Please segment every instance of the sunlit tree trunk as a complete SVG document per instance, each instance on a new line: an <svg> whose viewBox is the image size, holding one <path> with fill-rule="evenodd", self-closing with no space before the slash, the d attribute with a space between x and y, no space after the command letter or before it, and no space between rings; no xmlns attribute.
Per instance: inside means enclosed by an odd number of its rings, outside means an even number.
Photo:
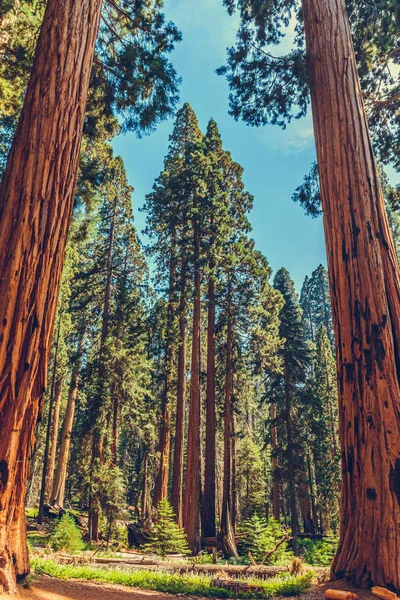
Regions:
<svg viewBox="0 0 400 600"><path fill-rule="evenodd" d="M332 569L335 576L350 578L354 583L366 585L375 584L400 590L400 395L399 388L400 364L400 282L398 265L386 214L359 83L349 24L343 0L303 0L303 13L305 28L314 126L320 181L335 333L339 388L340 432L342 451L342 471L341 528L339 547Z"/></svg>
<svg viewBox="0 0 400 600"><path fill-rule="evenodd" d="M26 482L34 439L33 430L41 412L46 382L47 366L66 242L72 209L86 101L101 8L101 0L64 1L49 0L39 38L32 71L19 121L0 188L0 368L0 533L0 587L9 590L14 587L16 579L24 577L29 571L25 526L24 505Z"/></svg>

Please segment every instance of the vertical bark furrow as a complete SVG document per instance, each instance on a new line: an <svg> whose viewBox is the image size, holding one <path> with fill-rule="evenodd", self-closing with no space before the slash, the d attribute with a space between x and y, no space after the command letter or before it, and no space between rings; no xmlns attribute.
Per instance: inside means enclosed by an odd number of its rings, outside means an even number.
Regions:
<svg viewBox="0 0 400 600"><path fill-rule="evenodd" d="M49 0L39 38L32 72L19 121L0 188L0 221L2 233L0 243L0 424L2 434L0 441L0 463L7 465L7 477L3 477L0 491L0 588L11 590L17 576L21 577L29 571L23 504L34 430L46 383L46 372L67 233L72 209L84 115L95 42L100 18L101 0L89 0L61 2Z"/></svg>
<svg viewBox="0 0 400 600"><path fill-rule="evenodd" d="M398 366L400 298L400 282L396 256L391 238L360 89L349 25L343 0L303 0L303 4L314 126L316 140L336 342L339 385L340 427L343 460L342 521L339 548L333 567L334 575L348 577L358 584L375 584L400 588L399 539L400 517L396 491L396 465L400 457L400 426L398 418L400 406Z"/></svg>

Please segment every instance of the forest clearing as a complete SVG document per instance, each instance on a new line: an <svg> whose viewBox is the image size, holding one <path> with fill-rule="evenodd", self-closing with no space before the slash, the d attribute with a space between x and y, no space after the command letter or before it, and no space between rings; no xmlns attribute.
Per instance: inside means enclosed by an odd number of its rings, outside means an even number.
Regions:
<svg viewBox="0 0 400 600"><path fill-rule="evenodd" d="M133 598L271 598L300 596L304 600L399 600L400 585L400 0L139 0L0 0L0 596L39 600Z"/></svg>

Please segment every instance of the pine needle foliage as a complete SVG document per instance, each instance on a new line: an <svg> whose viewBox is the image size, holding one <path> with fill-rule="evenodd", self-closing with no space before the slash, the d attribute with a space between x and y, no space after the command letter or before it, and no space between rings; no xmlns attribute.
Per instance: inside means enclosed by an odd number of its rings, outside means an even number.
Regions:
<svg viewBox="0 0 400 600"><path fill-rule="evenodd" d="M240 554L246 555L250 552L257 563L261 562L269 551L274 549L285 533L280 524L273 519L267 520L255 514L241 523L239 532L243 533L239 546L239 550ZM265 564L275 564L281 562L285 556L287 544L282 544Z"/></svg>
<svg viewBox="0 0 400 600"><path fill-rule="evenodd" d="M145 549L155 553L163 557L168 553L172 553L189 554L189 548L184 530L177 525L175 521L175 516L172 508L170 504L167 500L161 500L158 505L157 510L157 520L150 534L150 539L149 543L145 545Z"/></svg>
<svg viewBox="0 0 400 600"><path fill-rule="evenodd" d="M65 513L61 518L50 540L50 545L53 549L58 551L61 550L71 553L79 552L84 549L84 544L81 533L73 518L69 513Z"/></svg>

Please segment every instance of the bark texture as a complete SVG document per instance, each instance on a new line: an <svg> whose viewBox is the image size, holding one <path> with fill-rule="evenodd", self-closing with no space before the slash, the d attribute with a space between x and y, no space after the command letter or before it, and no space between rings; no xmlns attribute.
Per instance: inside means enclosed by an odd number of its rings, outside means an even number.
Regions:
<svg viewBox="0 0 400 600"><path fill-rule="evenodd" d="M192 345L191 374L190 397L187 451L187 463L183 521L189 545L192 551L197 554L201 547L200 532L200 324L201 292L200 269L199 263L200 255L200 233L195 223L194 230L194 260L195 264L194 281L194 299Z"/></svg>
<svg viewBox="0 0 400 600"><path fill-rule="evenodd" d="M229 314L227 328L226 363L225 398L224 407L224 458L223 481L222 507L221 518L221 538L223 553L228 557L238 557L231 519L231 514L232 492L231 488L232 466L232 459L231 452L232 446L231 442L232 432L232 405L233 373L233 323Z"/></svg>
<svg viewBox="0 0 400 600"><path fill-rule="evenodd" d="M348 20L343 0L303 0L303 13L305 26L313 116L320 179L337 355L342 463L341 533L338 551L332 569L334 576L348 578L357 585L378 585L400 590L400 398L399 387L400 357L400 289L399 270L386 215L362 98Z"/></svg>
<svg viewBox="0 0 400 600"><path fill-rule="evenodd" d="M2 234L0 240L0 427L2 434L0 438L0 587L8 591L14 587L16 579L24 577L30 570L26 543L24 501L29 462L34 441L34 427L41 412L46 380L47 365L66 242L72 209L86 101L101 8L101 0L64 1L49 0L39 38L32 71L23 107L0 188L0 222Z"/></svg>
<svg viewBox="0 0 400 600"><path fill-rule="evenodd" d="M180 341L178 349L177 397L175 435L173 467L172 492L172 505L176 518L177 524L183 528L183 478L184 456L184 440L185 418L186 386L186 357L187 337L185 292L183 291L181 296L179 321Z"/></svg>
<svg viewBox="0 0 400 600"><path fill-rule="evenodd" d="M205 451L205 474L204 491L202 507L202 528L204 537L214 537L216 533L215 523L216 519L215 506L216 499L215 494L216 442L216 409L215 366L216 362L215 349L215 283L213 275L210 275L208 287L208 319L207 342L207 376L206 399L206 428ZM209 270L212 274L214 267L212 263Z"/></svg>
<svg viewBox="0 0 400 600"><path fill-rule="evenodd" d="M70 449L72 432L74 420L76 403L79 381L79 374L81 354L83 347L84 338L82 336L79 343L77 356L73 366L65 416L62 429L60 447L58 461L50 500L52 504L62 507L64 506L65 488Z"/></svg>
<svg viewBox="0 0 400 600"><path fill-rule="evenodd" d="M53 484L56 460L58 435L60 420L60 413L63 381L60 377L55 383L54 398L54 405L52 423L51 429L50 446L47 474L45 496L48 502L50 499Z"/></svg>
<svg viewBox="0 0 400 600"><path fill-rule="evenodd" d="M270 407L270 418L272 423L271 428L272 463L273 477L273 517L276 521L280 522L280 486L278 456L277 457L278 445L278 434L276 425L274 424L276 419L276 406L274 402Z"/></svg>
<svg viewBox="0 0 400 600"><path fill-rule="evenodd" d="M167 342L164 386L161 411L161 422L159 443L160 463L156 479L154 496L153 501L156 507L160 501L168 498L168 490L170 463L171 433L171 420L172 416L171 395L173 383L174 369L175 347L174 325L175 313L176 257L176 234L173 230L171 242L170 270L169 275L169 293L167 313Z"/></svg>

